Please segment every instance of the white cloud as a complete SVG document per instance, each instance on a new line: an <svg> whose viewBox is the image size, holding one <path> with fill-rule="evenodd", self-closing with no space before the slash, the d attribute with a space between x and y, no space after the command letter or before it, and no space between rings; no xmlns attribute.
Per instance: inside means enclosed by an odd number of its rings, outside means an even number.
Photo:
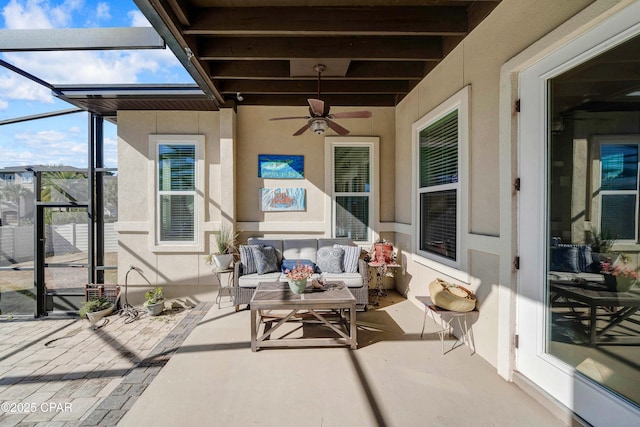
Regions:
<svg viewBox="0 0 640 427"><path fill-rule="evenodd" d="M8 108L9 104L9 103L4 100L0 99L0 110L6 110Z"/></svg>
<svg viewBox="0 0 640 427"><path fill-rule="evenodd" d="M5 73L0 73L0 93L2 93L2 98L12 100L16 100L37 101L49 104L53 102L53 97L49 89L36 83L12 73L9 72Z"/></svg>
<svg viewBox="0 0 640 427"><path fill-rule="evenodd" d="M96 18L100 20L106 20L111 19L110 9L109 4L104 2L99 2L96 8Z"/></svg>
<svg viewBox="0 0 640 427"><path fill-rule="evenodd" d="M150 27L151 25L144 15L139 11L137 10L132 10L127 13L127 15L131 22L131 26L134 27Z"/></svg>
<svg viewBox="0 0 640 427"><path fill-rule="evenodd" d="M83 4L83 0L66 0L57 6L53 6L50 1L44 0L29 0L23 1L11 0L2 10L6 28L12 29L55 28L68 26L71 21L73 12L79 10Z"/></svg>

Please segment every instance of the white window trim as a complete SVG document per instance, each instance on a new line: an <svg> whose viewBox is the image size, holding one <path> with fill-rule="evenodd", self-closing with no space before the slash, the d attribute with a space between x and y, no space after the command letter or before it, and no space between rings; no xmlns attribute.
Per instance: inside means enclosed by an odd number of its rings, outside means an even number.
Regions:
<svg viewBox="0 0 640 427"><path fill-rule="evenodd" d="M150 250L154 252L204 252L204 238L203 234L204 216L204 150L205 136L180 134L173 135L161 134L150 134L149 139L149 166L148 170L149 194L149 218L153 219L149 222ZM182 144L195 145L196 151L196 169L195 173L196 183L196 193L194 207L194 236L195 240L191 242L159 242L159 208L158 203L159 197L157 160L158 156L158 147L162 144Z"/></svg>
<svg viewBox="0 0 640 427"><path fill-rule="evenodd" d="M602 217L602 195L619 195L630 194L636 196L635 218L634 239L617 239L613 246L621 244L635 245L639 242L637 238L640 225L638 216L640 199L640 192L638 188L639 182L636 182L636 190L599 190L593 204L591 222L596 225L598 230L602 231L601 221ZM640 135L636 134L631 134L627 135L598 135L593 137L592 151L600 154L602 145L614 144L627 145L635 145L640 149ZM602 159L600 158L598 162L594 162L594 166L592 179L596 189L600 189L601 185L601 175ZM639 166L639 174L640 172L640 164Z"/></svg>
<svg viewBox="0 0 640 427"><path fill-rule="evenodd" d="M414 161L413 166L412 193L412 218L414 238L412 242L413 248L413 260L421 264L434 269L462 281L468 281L467 267L466 238L468 231L468 155L469 133L469 108L470 86L466 86L455 94L415 122L412 126L412 153ZM420 250L420 214L419 161L419 132L438 120L456 109L458 110L458 184L454 185L457 190L457 220L456 257L455 261L433 253Z"/></svg>
<svg viewBox="0 0 640 427"><path fill-rule="evenodd" d="M370 146L370 172L369 211L368 241L355 241L353 242L362 246L371 245L377 237L379 228L379 143L379 137L325 137L325 143L325 218L329 218L332 220L326 222L325 236L331 237L335 237L336 208L334 201L335 196L334 191L334 147L339 146Z"/></svg>

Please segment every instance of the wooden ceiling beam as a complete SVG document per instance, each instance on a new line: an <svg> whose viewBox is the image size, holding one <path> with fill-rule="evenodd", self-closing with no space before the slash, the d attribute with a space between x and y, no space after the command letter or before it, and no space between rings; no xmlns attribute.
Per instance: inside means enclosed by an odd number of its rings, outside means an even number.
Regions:
<svg viewBox="0 0 640 427"><path fill-rule="evenodd" d="M392 61L351 61L345 79L370 80L421 80L427 72L431 70L437 63L437 61L423 62L414 61L410 62ZM262 61L210 61L209 65L212 78L223 79L267 79L290 80L290 66L288 60ZM317 80L316 75L306 77L296 77L296 79ZM339 77L332 76L331 79L339 79Z"/></svg>
<svg viewBox="0 0 640 427"><path fill-rule="evenodd" d="M257 94L315 94L317 91L317 81L309 80L223 80L219 81L213 80L222 94L234 94L238 92ZM346 94L350 93L357 94L361 93L380 94L386 94L409 93L409 84L405 81L395 81L387 80L383 81L363 80L342 80L322 79L321 86L321 94Z"/></svg>
<svg viewBox="0 0 640 427"><path fill-rule="evenodd" d="M343 95L336 95L328 94L322 97L323 101L332 106L395 106L399 98L397 95L389 94L379 94L375 95L367 94L360 94L356 96L351 94ZM239 105L265 105L288 106L303 106L308 108L307 99L311 97L303 94L297 95L279 95L247 94L246 97L243 93L243 100ZM300 113L308 112L305 110Z"/></svg>
<svg viewBox="0 0 640 427"><path fill-rule="evenodd" d="M458 6L345 7L219 7L199 8L193 11L192 25L184 29L184 34L208 35L365 35L466 35L469 29L466 4Z"/></svg>
<svg viewBox="0 0 640 427"><path fill-rule="evenodd" d="M436 61L442 59L442 37L427 37L405 36L393 37L367 36L363 37L229 37L200 38L198 50L198 56L200 60L223 60L227 59L262 60L301 58L336 58L389 60L426 61L431 60Z"/></svg>

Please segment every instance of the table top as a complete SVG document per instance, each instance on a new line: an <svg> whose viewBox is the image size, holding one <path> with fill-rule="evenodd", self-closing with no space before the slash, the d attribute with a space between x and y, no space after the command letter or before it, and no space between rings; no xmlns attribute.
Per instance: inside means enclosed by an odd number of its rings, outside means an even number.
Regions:
<svg viewBox="0 0 640 427"><path fill-rule="evenodd" d="M345 285L344 282L338 281L336 282L325 282L321 289L313 288L310 283L303 294L296 294L291 291L287 282L260 282L257 287L251 300L250 305L252 309L258 309L275 308L289 306L298 306L302 307L307 306L320 307L324 306L331 307L338 305L346 305L355 304L355 298Z"/></svg>
<svg viewBox="0 0 640 427"><path fill-rule="evenodd" d="M596 284L590 284L580 285L551 282L550 287L552 291L577 301L589 304L618 306L635 307L640 307L640 288L634 288L626 292L620 292L608 291L605 286Z"/></svg>

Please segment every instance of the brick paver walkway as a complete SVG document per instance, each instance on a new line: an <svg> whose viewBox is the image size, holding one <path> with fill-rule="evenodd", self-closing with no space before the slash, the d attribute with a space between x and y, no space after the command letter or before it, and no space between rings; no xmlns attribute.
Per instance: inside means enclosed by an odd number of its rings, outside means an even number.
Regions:
<svg viewBox="0 0 640 427"><path fill-rule="evenodd" d="M0 427L19 425L50 426L61 425L115 425L136 400L210 307L212 303L202 303L191 309L174 310L157 317L142 316L128 325L123 317L112 315L105 326L95 330L87 321L72 318L18 319L0 319Z"/></svg>

